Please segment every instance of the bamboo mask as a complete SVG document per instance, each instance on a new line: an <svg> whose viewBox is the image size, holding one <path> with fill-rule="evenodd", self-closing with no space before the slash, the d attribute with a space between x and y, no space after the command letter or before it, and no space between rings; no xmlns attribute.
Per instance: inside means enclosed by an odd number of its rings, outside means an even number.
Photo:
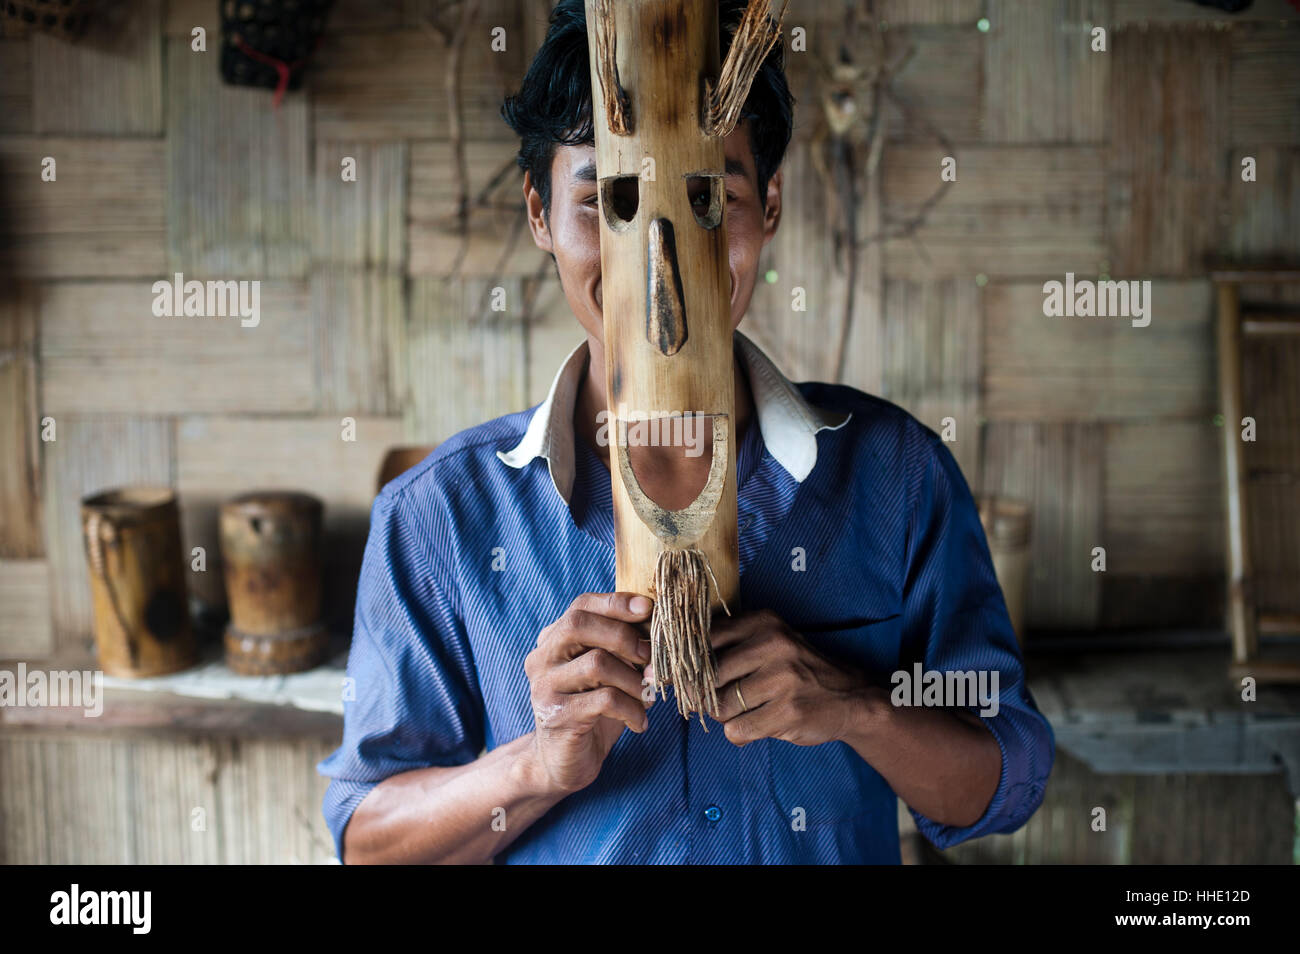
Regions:
<svg viewBox="0 0 1300 954"><path fill-rule="evenodd" d="M652 655L658 688L672 683L680 713L715 712L714 662L708 638L712 609L735 607L739 590L733 351L724 187L724 137L733 129L755 73L780 33L767 17L767 0L751 2L725 63L720 66L716 0L587 0L597 174L599 185L604 334L618 590L643 593L656 601L651 623ZM683 435L704 424L704 448L712 457L703 488L690 504L670 511L643 492L628 453L639 435Z"/></svg>

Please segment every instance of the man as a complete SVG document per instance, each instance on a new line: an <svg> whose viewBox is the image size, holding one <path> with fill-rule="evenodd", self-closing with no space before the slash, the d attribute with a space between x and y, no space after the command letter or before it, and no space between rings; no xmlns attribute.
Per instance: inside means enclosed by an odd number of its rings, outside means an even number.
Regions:
<svg viewBox="0 0 1300 954"><path fill-rule="evenodd" d="M346 704L344 743L320 768L332 778L324 808L342 860L349 862L898 863L897 796L906 800L922 832L939 847L1019 827L1039 805L1053 758L1053 734L1024 686L1022 663L969 490L943 442L899 408L846 386L789 382L743 333L734 335L742 613L714 618L720 712L701 726L649 692L648 599L612 591L615 571L608 445L600 439L605 390L599 234L585 24L581 0L562 0L524 82L502 111L520 137L525 196L534 242L553 256L567 301L587 335L562 366L543 405L463 431L384 490L374 504L349 667L357 697ZM791 135L791 104L777 47L754 82L743 122L725 143L732 323L738 327L754 289L760 253L780 224L783 155ZM916 664L929 671L991 675L996 698L914 707L888 687ZM643 490L664 507L681 507L703 483L710 455L657 454L637 466ZM722 0L724 48L744 0Z"/></svg>

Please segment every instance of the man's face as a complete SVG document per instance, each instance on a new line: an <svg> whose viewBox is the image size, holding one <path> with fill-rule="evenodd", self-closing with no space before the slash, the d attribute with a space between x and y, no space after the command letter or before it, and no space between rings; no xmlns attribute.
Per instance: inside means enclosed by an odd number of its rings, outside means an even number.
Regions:
<svg viewBox="0 0 1300 954"><path fill-rule="evenodd" d="M551 203L549 221L543 216L542 201L526 175L524 187L532 233L538 247L554 255L567 303L588 334L603 343L603 332L599 212L594 146L557 146L551 170ZM779 222L781 203L781 171L776 172L766 188L766 209L758 192L757 174L746 125L742 123L725 141L726 224L731 282L731 321L733 330L738 326L748 306L756 283L760 252L771 239ZM702 187L691 199L708 206L707 190Z"/></svg>

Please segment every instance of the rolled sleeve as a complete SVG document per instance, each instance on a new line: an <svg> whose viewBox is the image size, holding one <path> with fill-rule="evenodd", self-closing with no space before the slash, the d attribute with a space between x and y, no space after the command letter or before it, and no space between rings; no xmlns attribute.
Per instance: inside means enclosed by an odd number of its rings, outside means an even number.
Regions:
<svg viewBox="0 0 1300 954"><path fill-rule="evenodd" d="M966 828L940 824L909 808L921 833L940 850L982 835L1013 832L1040 806L1054 759L1054 735L1046 718L1040 713L1026 685L1023 660L996 577L975 503L957 464L938 437L927 431L922 478L917 482L913 522L909 536L909 566L904 596L906 641L913 659L922 659L926 671L968 671L998 673L998 705L997 714L979 717L997 741L1002 758L999 784L981 819ZM980 705L967 706L978 716Z"/></svg>
<svg viewBox="0 0 1300 954"><path fill-rule="evenodd" d="M463 764L475 758L483 746L482 702L465 633L453 603L455 589L438 551L452 542L445 510L437 498L415 499L399 491L387 491L375 500L358 589L354 629L344 688L344 732L341 746L318 765L318 771L331 779L323 803L323 812L341 861L345 828L357 807L375 786L393 774L431 766Z"/></svg>

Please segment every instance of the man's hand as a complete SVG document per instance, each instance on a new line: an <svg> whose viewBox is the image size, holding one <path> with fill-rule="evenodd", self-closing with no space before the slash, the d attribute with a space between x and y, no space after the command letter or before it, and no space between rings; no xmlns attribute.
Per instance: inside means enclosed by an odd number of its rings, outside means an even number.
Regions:
<svg viewBox="0 0 1300 954"><path fill-rule="evenodd" d="M738 745L765 738L781 739L799 745L811 746L846 738L856 703L869 684L862 674L837 665L816 651L769 609L734 617L714 618L711 640L718 655L717 694L719 706L718 721L722 723L728 740Z"/></svg>
<svg viewBox="0 0 1300 954"><path fill-rule="evenodd" d="M524 669L530 683L535 723L533 757L548 789L569 794L594 782L604 761L625 727L639 733L648 729L647 710L654 701L653 689L646 688L642 671L650 657L649 642L634 623L646 620L653 605L647 598L630 593L586 593L577 597L563 615L539 634L537 647L526 657Z"/></svg>

